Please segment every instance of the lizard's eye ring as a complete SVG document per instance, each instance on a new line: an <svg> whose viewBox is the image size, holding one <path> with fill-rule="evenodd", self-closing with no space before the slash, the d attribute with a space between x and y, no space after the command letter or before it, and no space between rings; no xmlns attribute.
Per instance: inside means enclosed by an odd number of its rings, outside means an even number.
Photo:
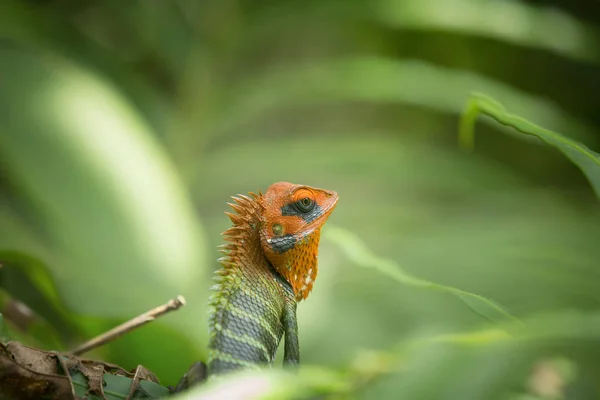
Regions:
<svg viewBox="0 0 600 400"><path fill-rule="evenodd" d="M308 197L303 197L305 198L302 198L296 203L301 212L305 212L303 213L309 212L313 209L315 205L315 201L312 199Z"/></svg>
<svg viewBox="0 0 600 400"><path fill-rule="evenodd" d="M310 190L306 188L302 188L294 193L293 198L294 206L298 212L303 213L307 213L313 210L316 204L315 197L314 193Z"/></svg>

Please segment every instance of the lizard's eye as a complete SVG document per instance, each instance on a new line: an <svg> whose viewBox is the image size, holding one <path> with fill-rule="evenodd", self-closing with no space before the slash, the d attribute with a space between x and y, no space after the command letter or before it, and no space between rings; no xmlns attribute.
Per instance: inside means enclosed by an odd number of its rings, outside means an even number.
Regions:
<svg viewBox="0 0 600 400"><path fill-rule="evenodd" d="M294 193L292 201L294 202L294 206L298 212L303 213L307 213L313 210L316 204L315 200L315 196L313 192L307 188L302 188Z"/></svg>
<svg viewBox="0 0 600 400"><path fill-rule="evenodd" d="M297 203L298 207L299 208L301 212L309 212L313 209L315 204L314 200L308 197L305 197L300 199Z"/></svg>

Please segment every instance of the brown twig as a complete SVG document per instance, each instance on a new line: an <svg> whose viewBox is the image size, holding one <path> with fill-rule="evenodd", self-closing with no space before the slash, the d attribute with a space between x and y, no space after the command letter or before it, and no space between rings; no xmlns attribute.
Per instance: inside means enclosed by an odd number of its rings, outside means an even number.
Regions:
<svg viewBox="0 0 600 400"><path fill-rule="evenodd" d="M185 298L181 295L176 298L171 300L165 304L155 308L128 321L92 339L84 343L67 353L69 354L78 356L94 349L114 340L119 337L150 322L163 315L176 310L185 305Z"/></svg>

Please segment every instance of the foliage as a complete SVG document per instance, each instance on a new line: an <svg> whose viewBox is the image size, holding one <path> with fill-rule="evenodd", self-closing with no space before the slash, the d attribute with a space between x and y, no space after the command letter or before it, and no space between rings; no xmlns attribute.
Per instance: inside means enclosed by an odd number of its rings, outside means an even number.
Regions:
<svg viewBox="0 0 600 400"><path fill-rule="evenodd" d="M382 259L371 253L362 241L355 235L348 231L340 228L328 226L325 238L326 239L338 245L348 258L358 265L369 268L373 268L383 274L403 284L420 288L445 292L455 295L462 300L475 311L491 321L495 321L505 319L516 319L500 306L496 304L491 300L481 296L452 287L438 284L409 275L399 266L391 260Z"/></svg>
<svg viewBox="0 0 600 400"><path fill-rule="evenodd" d="M452 0L325 0L262 2L231 0L118 1L6 0L0 2L0 163L0 312L29 309L35 314L28 329L5 318L9 337L45 349L65 350L181 293L189 305L89 355L133 370L140 363L156 373L163 385L174 385L192 362L205 358L208 289L221 233L228 227L225 203L231 195L265 188L274 181L285 180L334 189L341 201L323 232L319 276L310 298L298 307L303 367L296 376L280 369L236 377L197 388L195 398L206 398L219 391L259 387L257 396L287 398L324 394L332 398L565 398L592 398L598 396L598 268L598 155L591 150L600 148L597 87L600 55L600 10L594 5L556 0L543 2ZM460 152L453 137L465 100L469 102L460 128L462 145L472 143L475 118L484 113L475 154ZM52 328L55 339L43 341Z"/></svg>
<svg viewBox="0 0 600 400"><path fill-rule="evenodd" d="M468 103L461 122L459 137L462 147L473 148L473 128L475 120L479 113L483 113L506 125L511 127L525 134L537 137L552 146L558 149L583 171L590 182L596 194L600 199L600 154L593 151L583 144L572 140L558 133L539 127L520 117L507 112L502 105L490 98L483 95L478 94L473 96Z"/></svg>

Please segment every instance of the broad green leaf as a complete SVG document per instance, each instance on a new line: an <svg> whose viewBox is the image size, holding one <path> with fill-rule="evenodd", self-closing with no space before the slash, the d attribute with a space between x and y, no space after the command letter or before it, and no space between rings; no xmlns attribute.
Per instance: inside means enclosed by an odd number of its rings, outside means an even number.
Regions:
<svg viewBox="0 0 600 400"><path fill-rule="evenodd" d="M129 317L175 295L191 293L202 274L203 241L194 210L174 168L145 123L115 88L90 72L60 57L4 44L0 49L0 73L3 77L3 93L0 97L0 154L10 178L28 202L30 215L57 257L47 261L61 293L73 311L92 315ZM11 233L0 232L0 247L3 236Z"/></svg>
<svg viewBox="0 0 600 400"><path fill-rule="evenodd" d="M378 257L369 250L365 243L355 235L349 231L335 226L328 225L326 230L323 233L323 238L336 244L347 258L354 263L362 267L371 268L405 285L431 290L446 292L456 296L475 312L493 322L499 322L507 319L512 320L517 320L500 306L493 301L482 296L452 287L438 284L412 276L405 271L394 261Z"/></svg>
<svg viewBox="0 0 600 400"><path fill-rule="evenodd" d="M595 44L600 43L600 36L593 26L575 18L564 11L553 8L528 5L527 3L513 0L497 1L463 0L378 0L375 7L377 20L391 26L406 29L427 31L458 32L478 36L488 37L523 46L548 50L561 56L598 64L600 60Z"/></svg>
<svg viewBox="0 0 600 400"><path fill-rule="evenodd" d="M489 97L482 94L477 93L472 95L467 104L461 120L459 132L459 141L463 148L472 149L474 144L474 125L479 114L484 114L502 124L513 128L525 135L534 136L560 151L580 168L590 183L596 195L600 198L600 154L591 150L585 145L556 132L538 126L517 115L509 113L500 103Z"/></svg>
<svg viewBox="0 0 600 400"><path fill-rule="evenodd" d="M305 65L289 64L278 65L265 72L263 76L254 77L232 89L230 105L225 111L218 129L227 133L239 135L241 128L254 119L262 117L275 110L285 107L360 101L375 104L395 103L426 108L438 112L455 114L460 112L464 106L464 100L473 90L490 93L508 103L514 104L528 117L559 130L568 127L581 138L591 137L592 133L588 127L548 101L520 91L507 84L470 71L448 68L417 60L370 56L354 56Z"/></svg>

